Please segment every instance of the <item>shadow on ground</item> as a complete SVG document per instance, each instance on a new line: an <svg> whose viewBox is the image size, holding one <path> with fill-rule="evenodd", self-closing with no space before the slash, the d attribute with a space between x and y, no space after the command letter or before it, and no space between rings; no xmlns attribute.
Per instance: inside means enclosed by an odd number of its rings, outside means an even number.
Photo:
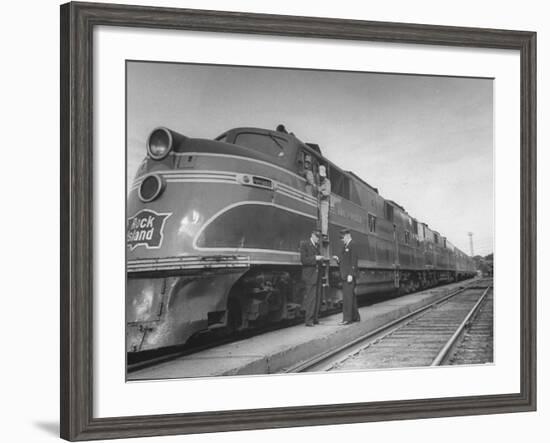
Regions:
<svg viewBox="0 0 550 443"><path fill-rule="evenodd" d="M59 436L59 423L56 421L51 421L49 422L45 421L41 421L39 422L35 422L34 425L36 428L40 429L46 433L51 435L58 436Z"/></svg>

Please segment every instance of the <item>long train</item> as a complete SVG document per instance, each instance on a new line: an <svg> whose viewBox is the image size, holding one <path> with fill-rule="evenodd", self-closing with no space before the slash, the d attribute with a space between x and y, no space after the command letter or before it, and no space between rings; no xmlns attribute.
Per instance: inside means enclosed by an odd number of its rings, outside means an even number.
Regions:
<svg viewBox="0 0 550 443"><path fill-rule="evenodd" d="M326 165L332 186L329 226L330 249L339 248L338 231L344 228L350 229L358 251L360 268L356 288L357 296L387 291L403 293L475 275L474 262L443 236L407 213L402 206L381 196L375 188L351 172L342 170L322 156L320 146L302 141L281 127L274 131L254 128L234 128L213 140L190 138L162 126L152 131L147 140L147 155L140 166L128 195L126 323L128 352L138 352L182 344L195 334L215 328L223 328L229 331L247 328L263 322L274 322L300 316L303 293L299 245L317 225L318 205L304 178L305 158L310 157L314 173L321 164ZM341 284L335 262L330 262L329 286L325 292L323 308L335 305L341 300Z"/></svg>

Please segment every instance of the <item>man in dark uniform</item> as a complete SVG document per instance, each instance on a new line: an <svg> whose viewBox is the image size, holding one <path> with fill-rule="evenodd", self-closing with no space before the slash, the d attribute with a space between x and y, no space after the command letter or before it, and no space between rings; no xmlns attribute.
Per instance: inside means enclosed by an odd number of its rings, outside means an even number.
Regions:
<svg viewBox="0 0 550 443"><path fill-rule="evenodd" d="M305 326L312 326L319 323L318 319L321 293L320 286L321 273L319 271L319 265L323 258L320 254L319 246L320 232L319 230L312 231L310 239L301 242L300 247L301 262L303 266L302 273L302 278L305 284L305 292L303 300L303 305L305 312Z"/></svg>
<svg viewBox="0 0 550 443"><path fill-rule="evenodd" d="M343 321L339 324L345 325L360 321L360 317L357 305L357 299L354 292L356 281L356 277L358 273L358 257L353 245L352 240L351 233L347 228L341 231L343 245L339 256L334 257L339 262L340 274L343 284L342 288L343 292Z"/></svg>

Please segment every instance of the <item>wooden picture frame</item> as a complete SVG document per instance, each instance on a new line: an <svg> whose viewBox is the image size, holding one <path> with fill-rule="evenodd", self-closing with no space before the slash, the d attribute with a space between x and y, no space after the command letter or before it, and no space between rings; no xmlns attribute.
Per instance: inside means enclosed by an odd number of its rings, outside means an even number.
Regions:
<svg viewBox="0 0 550 443"><path fill-rule="evenodd" d="M61 437L72 441L79 440L134 437L364 422L388 420L531 411L536 409L536 33L530 32L317 18L86 3L69 3L61 6L61 304ZM521 317L521 393L479 396L276 408L125 417L93 418L93 232L93 154L92 133L93 103L92 78L93 28L101 25L112 26L240 33L311 38L338 39L519 50L521 67L521 166L521 291L520 295Z"/></svg>

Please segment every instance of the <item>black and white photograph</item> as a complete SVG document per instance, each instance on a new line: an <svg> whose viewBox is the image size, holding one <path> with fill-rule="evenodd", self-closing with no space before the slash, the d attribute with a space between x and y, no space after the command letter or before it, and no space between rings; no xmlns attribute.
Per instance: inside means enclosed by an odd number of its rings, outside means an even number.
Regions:
<svg viewBox="0 0 550 443"><path fill-rule="evenodd" d="M490 78L183 63L126 60L126 78L126 340L127 381L205 377L383 370L437 366L493 364L494 162L494 78Z"/></svg>
<svg viewBox="0 0 550 443"><path fill-rule="evenodd" d="M455 4L426 0L382 2L287 0L261 2L248 0L95 0L77 1L33 0L3 4L2 45L3 200L3 288L2 441L13 443L52 443L63 441L182 443L380 442L385 443L543 442L550 419L550 384L539 376L550 369L550 304L545 270L550 262L550 199L543 196L550 187L550 133L544 123L550 119L550 9L542 2L463 1Z"/></svg>

